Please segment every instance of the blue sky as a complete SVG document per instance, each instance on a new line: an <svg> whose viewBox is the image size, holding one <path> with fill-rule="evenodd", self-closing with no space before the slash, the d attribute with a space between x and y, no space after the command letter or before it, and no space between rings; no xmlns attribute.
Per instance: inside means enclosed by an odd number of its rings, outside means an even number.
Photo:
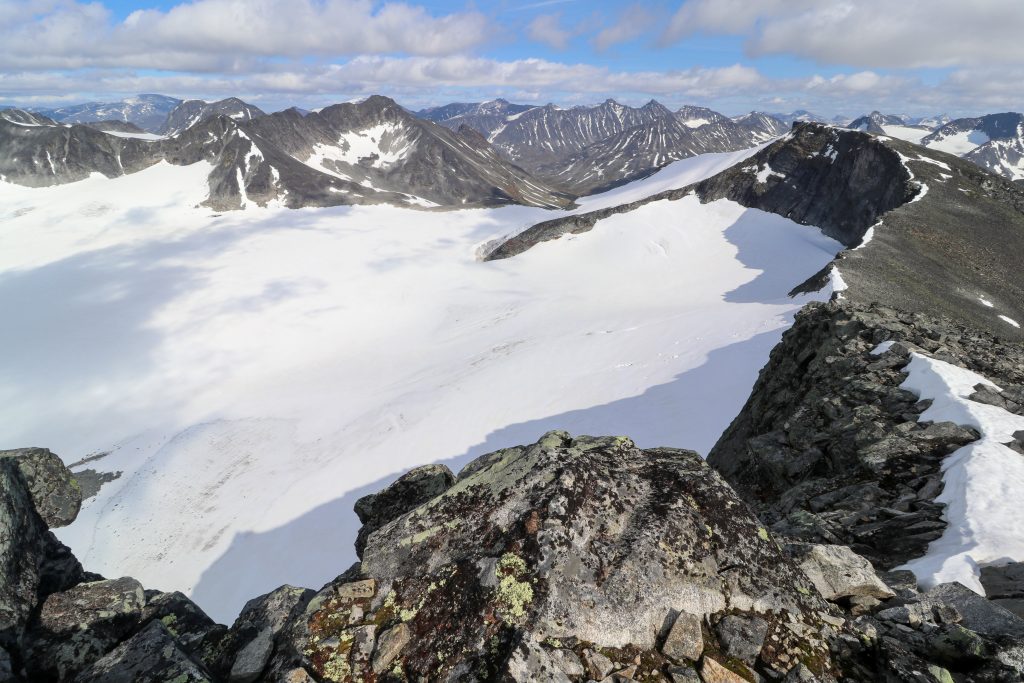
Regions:
<svg viewBox="0 0 1024 683"><path fill-rule="evenodd" d="M0 103L31 105L113 99L145 91L210 100L235 94L270 110L293 105L312 107L380 92L412 107L501 96L523 102L589 103L611 97L636 105L653 98L672 106L690 103L708 105L732 114L750 110L787 111L804 108L826 115L856 115L873 109L918 115L946 112L956 115L1024 108L1024 46L1017 33L1024 24L1022 0L902 0L663 0L633 3L602 0L432 0L397 2L362 0L209 0L138 2L119 0L0 0Z"/></svg>

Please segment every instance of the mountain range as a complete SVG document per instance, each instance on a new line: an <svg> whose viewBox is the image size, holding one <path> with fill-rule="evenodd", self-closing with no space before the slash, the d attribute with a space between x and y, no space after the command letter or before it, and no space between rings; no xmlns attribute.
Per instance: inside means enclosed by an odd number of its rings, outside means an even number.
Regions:
<svg viewBox="0 0 1024 683"><path fill-rule="evenodd" d="M500 99L479 103L457 103L420 110L410 117L431 122L454 132L458 140L473 139L463 128L485 138L471 143L479 149L488 144L500 159L524 170L538 190L525 191L577 197L608 189L644 177L677 160L704 153L740 150L784 134L794 122L818 122L896 137L957 154L1013 181L1024 178L1024 131L1019 114L998 114L952 121L947 115L919 118L875 112L852 120L839 116L829 120L803 110L785 114L750 113L731 118L704 107L684 106L673 112L654 100L637 109L610 100L595 106L521 105ZM95 103L34 112L60 124L87 123L100 130L145 139L143 132L172 138L218 114L243 125L269 115L235 97L216 102L184 101L160 95L142 95L114 103ZM449 199L485 202L523 195L524 176L507 168L490 180L493 192L480 188L474 197L433 192L430 199L406 190L402 180L389 184L380 172L350 169L343 178L329 168L338 160L327 160L327 166L314 161L313 168L344 180L355 180L364 188L348 196L331 197L328 193L344 194L340 187L330 190L323 179L300 181L299 185L321 188L307 195L295 186L285 204L294 206L373 201L418 201L401 195L419 197L429 204L445 204ZM264 203L284 193L252 187L257 203ZM239 183L221 180L215 183L223 194ZM317 143L328 146L346 146L327 137ZM299 160L305 163L313 152L308 145ZM9 168L4 175L14 179L20 174ZM553 205L563 200L533 198ZM89 162L73 162L71 166L89 167ZM39 173L45 173L48 164L37 164ZM298 135L324 137L322 131ZM221 199L211 198L222 207L228 206Z"/></svg>

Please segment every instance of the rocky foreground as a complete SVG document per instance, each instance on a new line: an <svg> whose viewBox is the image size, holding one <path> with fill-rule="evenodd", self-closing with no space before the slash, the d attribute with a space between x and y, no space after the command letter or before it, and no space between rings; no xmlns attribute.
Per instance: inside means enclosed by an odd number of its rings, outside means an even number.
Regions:
<svg viewBox="0 0 1024 683"><path fill-rule="evenodd" d="M695 452L666 448L641 449L624 437L593 438L552 431L534 444L497 451L469 463L457 476L440 464L417 468L355 507L364 526L356 542L361 560L319 591L286 586L250 601L232 627L215 624L183 594L148 590L129 577L108 579L88 573L48 529L72 523L82 502L79 485L57 457L43 448L0 452L0 681L148 681L315 682L334 681L652 681L728 683L747 681L1024 681L1024 609L1024 564L1009 565L983 574L989 600L956 583L920 590L912 574L892 568L922 552L942 530L941 458L978 435L954 424L919 424L922 405L897 385L911 350L924 351L1020 384L1019 347L937 321L883 309L832 304L808 308L774 353L748 404L713 452L710 465ZM1009 395L978 397L1021 409ZM882 341L895 341L883 355L871 352Z"/></svg>

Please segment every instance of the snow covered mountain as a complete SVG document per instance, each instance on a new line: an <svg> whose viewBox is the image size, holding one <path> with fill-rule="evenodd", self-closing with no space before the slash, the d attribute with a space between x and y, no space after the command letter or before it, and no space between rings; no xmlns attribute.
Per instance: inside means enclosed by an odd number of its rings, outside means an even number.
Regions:
<svg viewBox="0 0 1024 683"><path fill-rule="evenodd" d="M17 110L8 110L0 124L0 147L8 152L0 160L0 178L31 186L76 182L98 172L110 177L133 173L163 161L178 165L210 162L208 205L223 210L278 203L291 208L389 202L405 205L488 205L512 203L560 207L570 200L499 157L483 138L470 131L460 133L417 119L389 99L376 97L360 103L338 105L304 116L295 110L250 118L251 110L227 100L223 108L235 117L204 110L182 110L194 124L170 137L147 136L121 132L105 132L81 125L63 126Z"/></svg>
<svg viewBox="0 0 1024 683"><path fill-rule="evenodd" d="M91 571L140 577L146 585L185 592L219 620L230 621L253 596L285 584L321 586L353 561L352 543L373 494L409 467L431 463L489 465L507 474L520 461L539 486L566 491L567 481L526 466L518 448L551 428L629 434L642 446L688 446L700 450L758 513L742 536L776 553L775 534L799 551L842 543L884 568L911 567L898 607L939 583L957 580L977 611L987 607L983 566L1024 559L1020 517L1012 503L1024 489L1021 342L1024 313L1024 191L961 158L886 136L806 122L751 149L703 154L699 145L732 144L731 133L766 126L758 117L689 125L672 111L583 146L592 167L640 180L578 199L576 206L508 161L468 126L455 131L416 117L385 97L303 113L294 109L241 121L216 114L167 139L58 123L23 111L0 112L1 165L4 250L0 248L0 314L11 331L0 359L0 395L9 396L0 441L49 444L73 466L87 499L77 521L57 532ZM335 583L369 577L391 557L426 556L460 537L479 554L503 557L462 527L481 507L464 516L380 518L362 534L363 563ZM661 449L640 455L623 439L601 440L602 458L650 473L651 457L683 461ZM873 630L890 628L908 647L951 624L889 624L882 604L869 603ZM525 539L540 536L532 501L510 527L503 511L491 518ZM648 174L651 154L689 146L690 156ZM725 493L729 489L691 453L686 466ZM824 609L856 627L849 596ZM604 473L580 469L576 487L607 486ZM554 435L528 453L570 448L570 438ZM593 458L596 441L581 438L568 456ZM985 660L996 681L1007 669L994 655ZM426 201L446 204L447 211L412 210ZM465 507L465 483L447 498ZM356 206L316 206L337 196ZM301 626L309 615L288 603ZM692 505L669 505L691 519ZM873 578L869 563L851 560Z"/></svg>
<svg viewBox="0 0 1024 683"><path fill-rule="evenodd" d="M262 110L239 99L233 97L214 102L207 102L200 100L190 100L181 102L172 110L168 114L165 120L156 132L168 136L174 136L195 125L215 116L225 116L236 121L248 121L264 115Z"/></svg>
<svg viewBox="0 0 1024 683"><path fill-rule="evenodd" d="M887 126L908 126L902 117L895 115L886 115L878 111L874 111L869 114L859 117L850 122L846 127L863 132L868 132L878 134L885 134L883 129Z"/></svg>
<svg viewBox="0 0 1024 683"><path fill-rule="evenodd" d="M89 103L54 109L38 110L39 113L59 123L87 123L113 120L131 123L148 132L158 132L171 112L183 102L179 99L157 94L143 94L116 102L102 103Z"/></svg>
<svg viewBox="0 0 1024 683"><path fill-rule="evenodd" d="M783 135L791 128L792 122L788 124L781 120L771 115L760 112L750 112L750 113L734 117L731 121L749 130L756 136L760 136L762 140L766 140Z"/></svg>
<svg viewBox="0 0 1024 683"><path fill-rule="evenodd" d="M910 125L922 126L930 129L935 130L951 122L953 118L948 115L944 114L934 116L918 117L910 117L905 120Z"/></svg>
<svg viewBox="0 0 1024 683"><path fill-rule="evenodd" d="M853 119L842 115L838 115L830 119L806 110L801 109L788 113L773 113L768 115L783 122L787 127L798 122L807 122L824 123L846 127Z"/></svg>
<svg viewBox="0 0 1024 683"><path fill-rule="evenodd" d="M698 128L712 123L719 124L727 124L731 119L719 113L705 107L686 105L675 111L675 118L688 127L693 128Z"/></svg>
<svg viewBox="0 0 1024 683"><path fill-rule="evenodd" d="M1024 180L1024 114L1009 112L973 118L958 119L948 123L920 140L923 145L963 157L994 173L1013 180Z"/></svg>
<svg viewBox="0 0 1024 683"><path fill-rule="evenodd" d="M510 117L514 117L533 108L533 105L512 104L502 98L481 103L457 103L421 110L415 113L418 117L438 123L456 131L464 125L478 132L487 138L508 122Z"/></svg>
<svg viewBox="0 0 1024 683"><path fill-rule="evenodd" d="M588 145L638 126L649 124L672 113L654 100L639 108L629 107L610 99L595 107L581 106L565 109L552 104L534 108L510 117L506 123L491 134L490 141L505 156L528 169L557 158L576 153Z"/></svg>
<svg viewBox="0 0 1024 683"><path fill-rule="evenodd" d="M779 135L782 123L749 114L737 122L709 110L690 108L681 116L677 113L659 117L650 122L636 126L587 146L575 153L535 167L536 174L568 189L575 194L588 194L601 191L644 177L673 162L700 154L748 149Z"/></svg>

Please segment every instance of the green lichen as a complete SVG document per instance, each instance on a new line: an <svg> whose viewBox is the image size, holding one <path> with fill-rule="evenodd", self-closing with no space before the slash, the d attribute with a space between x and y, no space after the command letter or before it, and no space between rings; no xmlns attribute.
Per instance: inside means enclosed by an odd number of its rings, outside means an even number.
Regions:
<svg viewBox="0 0 1024 683"><path fill-rule="evenodd" d="M352 672L351 667L348 661L348 651L333 653L325 662L322 669L323 676L329 680L336 681L346 681Z"/></svg>
<svg viewBox="0 0 1024 683"><path fill-rule="evenodd" d="M518 621L526 616L526 607L532 602L534 595L532 586L526 581L520 580L527 570L527 566L524 560L513 553L506 553L499 561L496 568L496 574L499 579L499 584L497 588L497 612L508 621Z"/></svg>
<svg viewBox="0 0 1024 683"><path fill-rule="evenodd" d="M505 574L510 574L515 576L519 576L526 572L527 566L525 560L513 553L506 553L499 560L496 571L499 577Z"/></svg>
<svg viewBox="0 0 1024 683"><path fill-rule="evenodd" d="M177 616L173 614L162 616L161 621L170 633L175 636L179 635L175 627L177 620Z"/></svg>
<svg viewBox="0 0 1024 683"><path fill-rule="evenodd" d="M758 536L764 541L769 541L770 537L768 531L763 527L758 527Z"/></svg>

